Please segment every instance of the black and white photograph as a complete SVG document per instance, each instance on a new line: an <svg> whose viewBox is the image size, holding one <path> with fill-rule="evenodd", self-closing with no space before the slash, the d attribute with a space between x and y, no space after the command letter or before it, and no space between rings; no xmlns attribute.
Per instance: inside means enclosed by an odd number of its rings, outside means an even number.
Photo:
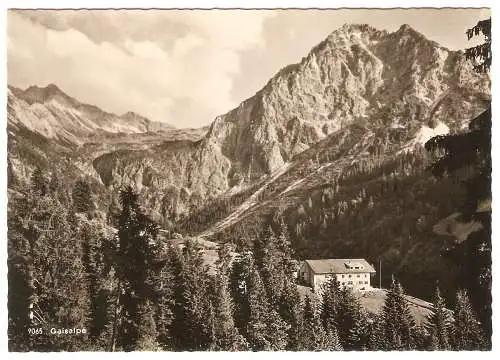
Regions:
<svg viewBox="0 0 500 360"><path fill-rule="evenodd" d="M6 261L7 335L9 352L193 352L492 351L492 229L491 10L483 7L412 8L276 8L258 9L134 8L6 9L6 157Z"/></svg>

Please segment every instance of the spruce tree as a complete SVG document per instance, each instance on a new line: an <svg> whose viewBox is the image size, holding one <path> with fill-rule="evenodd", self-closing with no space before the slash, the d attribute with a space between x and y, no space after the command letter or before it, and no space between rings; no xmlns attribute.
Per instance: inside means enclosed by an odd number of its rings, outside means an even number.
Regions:
<svg viewBox="0 0 500 360"><path fill-rule="evenodd" d="M9 225L9 237L17 233L23 235L16 240L16 237L9 238L9 258L9 268L14 271L9 277L9 282L15 278L20 281L19 287L13 286L9 301L15 298L17 303L24 309L13 309L9 303L9 308L14 310L15 318L10 317L9 332L15 330L33 324L32 320L47 327L87 328L90 310L88 286L82 259L83 255L83 245L78 233L67 221L67 210L51 197L34 192L27 195L27 198L12 209L13 213ZM23 328L24 332L29 339L24 338L27 350L38 351L73 351L89 345L87 335L76 336L52 336L46 332L35 337L29 336L27 328ZM19 250L12 252L13 241L19 242ZM30 320L28 306L32 305L34 318Z"/></svg>
<svg viewBox="0 0 500 360"><path fill-rule="evenodd" d="M210 333L205 320L209 314L209 298L207 295L208 281L207 274L208 270L204 263L198 246L193 240L187 240L182 251L182 258L181 267L176 275L176 284L174 294L175 301L174 310L174 316L171 333L173 337L176 349L181 350L198 351L207 349L210 343Z"/></svg>
<svg viewBox="0 0 500 360"><path fill-rule="evenodd" d="M141 320L140 311L147 300L152 298L154 294L154 283L159 271L156 267L156 260L159 254L159 245L157 239L158 226L147 216L143 213L138 203L138 196L131 187L126 187L120 194L122 209L119 220L118 239L118 250L116 266L118 278L120 283L120 301L122 318L120 322L119 335L119 345L126 351L131 351L136 349L139 336L139 324Z"/></svg>
<svg viewBox="0 0 500 360"><path fill-rule="evenodd" d="M162 349L167 351L174 350L171 331L171 328L173 320L174 298L173 283L173 278L170 272L166 271L162 271L160 275L164 283L157 296L156 301L153 305L154 309L155 318L154 318L158 335L157 340Z"/></svg>
<svg viewBox="0 0 500 360"><path fill-rule="evenodd" d="M327 348L324 350L331 351L342 351L343 349L342 345L341 345L338 333L338 330L335 328L331 328L325 329L326 337Z"/></svg>
<svg viewBox="0 0 500 360"><path fill-rule="evenodd" d="M285 270L282 265L283 264L282 257L283 255L278 245L278 239L270 226L267 231L255 244L255 262L259 271L265 287L268 298L272 305L274 306L278 304L280 298L285 275Z"/></svg>
<svg viewBox="0 0 500 360"><path fill-rule="evenodd" d="M447 135L439 135L429 140L425 145L425 149L433 153L444 154L429 167L434 176L440 178L453 174L460 177L465 168L469 174L466 179L460 179L465 189L465 195L463 204L460 210L463 222L476 221L482 225L482 229L470 233L466 240L459 242L448 250L447 254L460 269L460 275L461 285L469 291L474 308L488 337L491 337L491 319L492 315L491 304L491 252L492 248L491 239L491 188L492 162L491 155L492 121L491 102L483 112L469 122L468 132L460 132ZM491 43L491 18L479 21L474 27L467 29L466 33L469 40L475 36L483 36L483 43L465 50L465 58L471 60L474 70L480 73L489 73L492 58Z"/></svg>
<svg viewBox="0 0 500 360"><path fill-rule="evenodd" d="M486 41L482 44L466 49L465 52L466 59L475 61L474 70L479 73L485 73L489 72L491 65L492 61L491 38L491 18L479 21L474 27L467 30L466 32L468 40L472 39L474 36L483 35L485 40Z"/></svg>
<svg viewBox="0 0 500 360"><path fill-rule="evenodd" d="M72 194L73 206L76 212L83 213L88 213L93 207L92 194L90 186L87 181L83 180L84 179L80 179L76 181L73 187Z"/></svg>
<svg viewBox="0 0 500 360"><path fill-rule="evenodd" d="M338 315L341 292L340 285L336 276L332 276L325 284L322 290L321 317L322 322L325 329L333 328L337 328Z"/></svg>
<svg viewBox="0 0 500 360"><path fill-rule="evenodd" d="M288 345L287 350L293 351L297 351L300 343L300 328L302 321L302 307L300 295L296 284L288 278L284 285L283 290L279 304L279 313L285 322L289 325L288 336Z"/></svg>
<svg viewBox="0 0 500 360"><path fill-rule="evenodd" d="M8 345L9 351L24 351L35 350L30 339L30 335L27 330L32 324L33 319L30 319L29 312L29 307L33 300L34 296L33 271L31 261L31 251L29 242L26 236L22 234L14 219L9 219L8 238L8 299L7 305L8 309Z"/></svg>
<svg viewBox="0 0 500 360"><path fill-rule="evenodd" d="M339 291L339 301L336 310L336 320L334 324L333 319L328 319L327 325L331 328L335 323L338 330L340 342L344 350L361 350L366 347L368 340L368 326L365 314L362 311L359 301L350 289L344 288Z"/></svg>
<svg viewBox="0 0 500 360"><path fill-rule="evenodd" d="M97 231L94 227L89 224L84 224L79 231L79 237L82 239L84 248L83 262L87 279L87 283L90 303L91 304L90 311L89 336L92 342L98 347L105 347L105 342L101 341L107 337L108 327L110 320L109 306L110 294L107 284L110 279L109 272L109 266L106 262L103 235Z"/></svg>
<svg viewBox="0 0 500 360"><path fill-rule="evenodd" d="M440 293L439 287L436 287L434 298L433 308L433 312L428 316L427 321L427 329L431 336L432 341L431 345L433 350L450 350L449 327L449 317L446 310L445 302Z"/></svg>
<svg viewBox="0 0 500 360"><path fill-rule="evenodd" d="M228 283L227 270L223 264L218 270L214 280L213 284L210 288L212 292L210 306L211 304L213 326L210 349L218 351L241 351L246 349L247 345L245 340L239 333L235 325L233 316L234 306L230 295Z"/></svg>
<svg viewBox="0 0 500 360"><path fill-rule="evenodd" d="M475 314L466 291L464 289L457 292L456 306L454 312L454 322L452 327L451 336L454 350L486 350L490 348L490 345L486 341L480 325Z"/></svg>
<svg viewBox="0 0 500 360"><path fill-rule="evenodd" d="M156 351L160 349L159 345L157 341L158 334L154 318L154 308L149 300L146 300L140 304L138 310L138 315L139 319L138 324L138 337L136 346L134 350L141 351Z"/></svg>
<svg viewBox="0 0 500 360"><path fill-rule="evenodd" d="M328 332L324 329L320 318L315 308L315 306L310 296L306 296L304 303L303 316L303 320L301 325L300 338L300 345L299 350L306 351L332 351L341 349L335 329L328 329Z"/></svg>
<svg viewBox="0 0 500 360"><path fill-rule="evenodd" d="M374 351L379 351L384 350L385 346L384 331L383 322L383 318L380 314L374 314L371 319L368 320L368 326L369 334L367 344L367 350Z"/></svg>
<svg viewBox="0 0 500 360"><path fill-rule="evenodd" d="M266 296L265 289L257 269L252 269L248 281L248 286L247 290L249 313L249 320L247 326L246 337L249 343L250 348L255 351L270 351L285 350L287 343L287 326L276 311L272 309Z"/></svg>
<svg viewBox="0 0 500 360"><path fill-rule="evenodd" d="M266 335L270 346L269 349L271 351L281 351L286 349L288 341L288 337L287 333L290 327L281 317L276 310L270 309L267 315L266 320Z"/></svg>
<svg viewBox="0 0 500 360"><path fill-rule="evenodd" d="M404 296L404 292L399 282L393 281L392 285L386 297L383 309L383 324L384 336L386 344L386 350L413 350L415 347L413 333L415 325L415 321L411 313L407 302Z"/></svg>
<svg viewBox="0 0 500 360"><path fill-rule="evenodd" d="M162 271L162 279L164 279L166 288L164 294L159 299L158 309L156 322L159 334L158 339L161 345L164 349L181 350L182 342L182 319L184 307L184 300L183 296L184 288L184 283L182 275L184 264L184 259L179 248L169 243L167 249L167 258L166 265Z"/></svg>
<svg viewBox="0 0 500 360"><path fill-rule="evenodd" d="M257 351L270 350L270 344L267 338L267 327L266 318L269 311L269 307L265 292L264 286L261 280L259 273L254 269L252 269L248 281L248 291L249 320L247 326L247 339L252 350Z"/></svg>
<svg viewBox="0 0 500 360"><path fill-rule="evenodd" d="M430 336L428 331L426 328L425 324L419 324L417 325L416 325L413 332L414 336L415 349L420 351L425 350L433 350L434 348L432 344L432 336Z"/></svg>
<svg viewBox="0 0 500 360"><path fill-rule="evenodd" d="M288 228L283 218L280 218L279 224L280 226L280 232L277 238L277 247L280 253L281 257L280 259L283 270L287 276L293 275L297 270L295 264L293 260L294 252L291 243Z"/></svg>
<svg viewBox="0 0 500 360"><path fill-rule="evenodd" d="M45 175L40 167L36 167L33 172L31 176L31 188L35 194L40 196L44 196L47 194L48 188L48 181Z"/></svg>
<svg viewBox="0 0 500 360"><path fill-rule="evenodd" d="M352 347L357 350L368 350L369 343L370 337L370 327L369 316L365 310L361 306L361 305L356 298L355 307L355 313L354 311L355 320L354 325L350 332L349 339Z"/></svg>
<svg viewBox="0 0 500 360"><path fill-rule="evenodd" d="M254 268L254 263L253 254L250 252L246 252L239 255L233 262L231 267L230 284L231 295L234 300L235 312L234 310L235 323L241 334L243 334L246 338L247 325L249 321L250 311L249 307L248 286L250 275Z"/></svg>

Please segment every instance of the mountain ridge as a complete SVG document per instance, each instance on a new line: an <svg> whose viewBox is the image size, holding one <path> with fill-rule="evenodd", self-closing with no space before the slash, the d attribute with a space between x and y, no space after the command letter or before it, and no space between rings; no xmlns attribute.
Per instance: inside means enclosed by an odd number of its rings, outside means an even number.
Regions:
<svg viewBox="0 0 500 360"><path fill-rule="evenodd" d="M463 63L456 53L439 46L408 26L402 26L395 32L379 31L367 25L342 26L333 32L323 41L312 49L300 63L289 65L278 71L260 91L227 113L216 117L207 135L220 144L226 156L239 163L245 173L255 171L260 175L271 172L282 165L292 157L320 139L358 118L380 116L383 110L392 110L390 105L407 102L416 106L426 107L448 89L458 87L453 82L440 86L443 80L449 83L454 74L447 74L449 79L441 79L432 72L440 74L456 71L462 73ZM300 132L294 141L283 140L284 133ZM407 54L418 51L422 52L419 59L406 60ZM249 160L249 150L253 147L258 147L251 155L258 155L256 161ZM403 80L413 93L407 94L400 84ZM470 73L468 82L478 81L480 77ZM425 83L409 78L410 70L415 77L422 77ZM301 104L305 109L294 108L293 103ZM398 95L407 96L403 101L397 101ZM366 47L369 42L375 43L370 50ZM399 90L400 94L395 94L394 88ZM382 54L386 61L379 60ZM425 66L414 61L424 62ZM323 101L317 98L323 95Z"/></svg>
<svg viewBox="0 0 500 360"><path fill-rule="evenodd" d="M458 131L484 107L484 94L489 92L489 79L474 73L458 53L443 48L404 24L395 32L381 31L367 25L344 25L335 30L309 52L299 63L286 66L268 81L266 85L255 94L227 113L217 116L210 125L204 137L196 141L167 142L161 144L161 136L153 143L128 151L100 150L94 155L89 151L86 159L101 182L111 191L125 184L131 184L143 191L148 203L159 216L176 219L200 203L200 199L214 198L226 194L234 194L275 173L323 139L354 125L353 133L364 132L360 140L366 142L366 146L355 151L369 152L383 144L396 144L394 151L411 150L431 134ZM174 193L175 200L166 205L156 200L151 203L155 193ZM140 117L132 113L126 113L119 118L134 119ZM148 130L145 124L140 130Z"/></svg>
<svg viewBox="0 0 500 360"><path fill-rule="evenodd" d="M459 131L467 121L479 113L485 105L483 95L489 91L489 79L475 74L457 52L449 51L405 25L394 32L380 31L365 25L343 27L334 31L297 64L288 66L276 73L261 90L225 114L217 116L210 126L204 139L191 149L196 166L181 166L178 158L165 154L170 160L161 164L162 154L158 153L152 167L164 169L165 164L181 170L186 175L178 176L169 184L159 179L166 186L173 187L182 192L204 194L203 196L215 197L238 188L247 188L250 184L274 173L315 144L334 133L358 123L368 123L379 136L375 143L401 142L395 151L413 148L432 132ZM134 160L135 166L125 158L120 159L122 166L127 165L132 173L142 173L141 160ZM200 161L200 154L213 154L225 164L219 167L216 161L204 166ZM186 211L183 205L170 215L175 219ZM111 178L111 184L117 186L128 177ZM116 165L112 171L122 172Z"/></svg>
<svg viewBox="0 0 500 360"><path fill-rule="evenodd" d="M101 132L110 134L123 133L143 133L153 131L161 131L173 129L171 125L152 121L147 118L132 112L128 112L120 116L113 113L107 112L94 105L83 103L72 97L63 91L55 84L49 84L44 87L34 85L23 90L8 84L8 124L15 127L23 126L48 138L53 138L79 145L90 139L101 136Z"/></svg>

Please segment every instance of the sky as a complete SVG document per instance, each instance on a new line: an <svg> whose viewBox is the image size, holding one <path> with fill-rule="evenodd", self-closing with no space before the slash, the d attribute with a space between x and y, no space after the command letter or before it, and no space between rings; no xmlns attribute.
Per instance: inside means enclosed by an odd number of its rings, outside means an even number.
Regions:
<svg viewBox="0 0 500 360"><path fill-rule="evenodd" d="M408 24L427 37L452 50L456 50L471 46L465 35L465 30L491 14L488 9L342 9L338 10L9 10L7 14L7 80L9 84L23 89L32 85L45 86L53 82L69 95L83 102L95 105L106 111L121 114L132 111L156 121L166 122L180 128L205 126L217 116L227 112L262 88L273 75L286 65L298 62L316 45L344 23L365 23L381 30L395 31L403 24Z"/></svg>

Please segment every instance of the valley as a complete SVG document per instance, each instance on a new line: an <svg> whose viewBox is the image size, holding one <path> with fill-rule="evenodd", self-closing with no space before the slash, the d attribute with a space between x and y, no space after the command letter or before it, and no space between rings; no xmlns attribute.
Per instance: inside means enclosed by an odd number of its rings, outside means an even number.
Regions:
<svg viewBox="0 0 500 360"><path fill-rule="evenodd" d="M176 129L167 124L153 122L137 114L129 113L119 116L79 102L54 85L23 90L10 87L8 93L8 155L9 189L22 193L28 188L31 175L36 168L42 168L50 175L57 173L69 199L76 179L85 179L90 185L96 218L105 219L121 188L128 184L139 192L142 207L166 232L197 237L218 243L233 242L239 251L249 249L268 226L276 230L282 221L287 226L297 258L361 256L375 263L381 258L386 266L381 285L388 288L392 274L398 276L411 295L429 300L437 279L449 300L456 293L458 269L440 255L453 239L452 235L446 238L433 227L457 211L463 191L460 184L468 175L439 182L426 170L433 157L422 148L425 142L435 135L460 133L491 101L489 76L474 73L460 53L446 49L406 25L391 33L363 25L346 25L333 32L296 64L284 67L256 94L225 114L216 117L207 128L195 129Z"/></svg>

